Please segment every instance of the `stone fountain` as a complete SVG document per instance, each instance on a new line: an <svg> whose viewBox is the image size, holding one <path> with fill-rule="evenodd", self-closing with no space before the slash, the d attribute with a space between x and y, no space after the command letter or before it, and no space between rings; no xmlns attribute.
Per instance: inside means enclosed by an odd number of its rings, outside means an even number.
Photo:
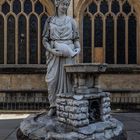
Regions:
<svg viewBox="0 0 140 140"><path fill-rule="evenodd" d="M21 123L20 128L17 133L17 139L20 140L78 140L127 140L124 130L123 124L111 116L110 99L110 93L102 91L99 84L99 76L106 71L107 64L76 64L74 65L65 65L64 68L66 72L67 77L71 83L72 87L72 93L62 93L57 96L57 115L51 118L46 115L46 112L35 115L30 116Z"/></svg>

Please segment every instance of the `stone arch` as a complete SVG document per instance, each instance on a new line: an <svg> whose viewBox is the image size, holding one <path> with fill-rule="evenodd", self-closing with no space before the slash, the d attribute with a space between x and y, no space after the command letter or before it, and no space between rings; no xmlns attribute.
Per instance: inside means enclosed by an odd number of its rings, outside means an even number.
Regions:
<svg viewBox="0 0 140 140"><path fill-rule="evenodd" d="M83 26L82 22L83 18L83 14L87 6L94 1L95 1L96 4L96 0L79 0L77 3L76 7L75 5L74 14L75 18L79 24L80 32L81 37L80 35L81 48L82 46L83 48L83 44L82 39L83 39L82 35L82 31L81 29ZM139 40L140 36L140 32L139 34L140 30L140 2L136 0L129 0L130 5L132 5L134 10L135 10L135 14L137 21L137 38L136 36L137 40L137 49L136 47L137 51L137 64L140 64L140 38ZM79 59L80 61L81 63L82 61L82 51ZM127 61L126 64L128 63Z"/></svg>
<svg viewBox="0 0 140 140"><path fill-rule="evenodd" d="M49 15L53 15L55 11L54 5L51 0L40 0L41 3L44 4L48 11L47 11Z"/></svg>
<svg viewBox="0 0 140 140"><path fill-rule="evenodd" d="M55 10L54 5L51 0L40 0L40 1L44 6L45 4L45 8L46 7L48 11L47 11L49 15L53 15ZM0 0L0 4L4 4L2 3L6 0Z"/></svg>
<svg viewBox="0 0 140 140"><path fill-rule="evenodd" d="M86 7L93 1L95 0L79 0L74 10L74 15L77 21L79 21L82 14L85 8ZM140 11L140 2L137 0L131 0L129 1L132 5L133 3L133 5L138 16L140 17L140 13L139 15Z"/></svg>

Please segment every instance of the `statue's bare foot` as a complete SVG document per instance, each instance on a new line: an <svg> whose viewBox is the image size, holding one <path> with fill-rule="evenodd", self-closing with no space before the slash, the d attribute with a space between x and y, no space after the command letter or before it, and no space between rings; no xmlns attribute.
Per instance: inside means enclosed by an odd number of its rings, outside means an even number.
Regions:
<svg viewBox="0 0 140 140"><path fill-rule="evenodd" d="M52 107L52 109L51 107L47 115L49 117L57 115L56 114L56 107Z"/></svg>

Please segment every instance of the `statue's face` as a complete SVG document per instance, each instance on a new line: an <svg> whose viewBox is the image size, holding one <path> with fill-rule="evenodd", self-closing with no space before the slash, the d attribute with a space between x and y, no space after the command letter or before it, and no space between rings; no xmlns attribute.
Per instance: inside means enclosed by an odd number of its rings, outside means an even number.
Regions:
<svg viewBox="0 0 140 140"><path fill-rule="evenodd" d="M61 1L58 7L58 11L63 12L61 13L66 13L70 4L70 2L66 0L62 0L64 1Z"/></svg>

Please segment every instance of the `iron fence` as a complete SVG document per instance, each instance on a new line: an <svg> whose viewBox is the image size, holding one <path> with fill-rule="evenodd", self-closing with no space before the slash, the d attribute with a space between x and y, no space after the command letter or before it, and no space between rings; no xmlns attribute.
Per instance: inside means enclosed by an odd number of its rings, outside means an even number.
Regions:
<svg viewBox="0 0 140 140"><path fill-rule="evenodd" d="M29 111L48 109L49 107L49 105L47 91L36 91L30 90L32 91L0 91L0 110L15 111L20 111L24 110ZM132 92L130 93L126 92L122 91L124 92L111 91L111 108L113 109L130 110L134 110L132 111L139 110L140 110L140 92Z"/></svg>
<svg viewBox="0 0 140 140"><path fill-rule="evenodd" d="M32 91L28 92L26 91L18 92L14 91L16 92L10 92L0 93L0 110L9 110L16 111L21 110L19 111L24 110L37 110L46 109L50 106L49 105L46 92L41 92L35 91L37 92L30 92Z"/></svg>

